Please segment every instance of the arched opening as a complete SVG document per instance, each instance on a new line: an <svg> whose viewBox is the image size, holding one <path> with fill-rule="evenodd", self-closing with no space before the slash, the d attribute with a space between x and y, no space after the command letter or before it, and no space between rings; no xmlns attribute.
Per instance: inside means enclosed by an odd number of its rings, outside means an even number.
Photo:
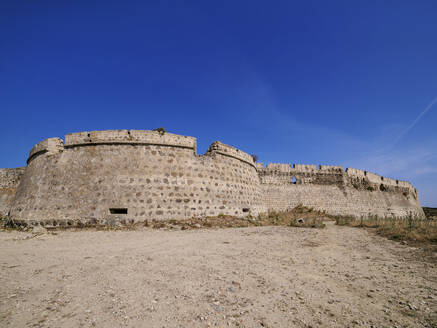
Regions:
<svg viewBox="0 0 437 328"><path fill-rule="evenodd" d="M381 192L382 191L386 191L387 190L385 186L382 184L381 184L379 188Z"/></svg>
<svg viewBox="0 0 437 328"><path fill-rule="evenodd" d="M296 184L297 182L297 181L296 177L292 177L291 180L291 182L292 184Z"/></svg>

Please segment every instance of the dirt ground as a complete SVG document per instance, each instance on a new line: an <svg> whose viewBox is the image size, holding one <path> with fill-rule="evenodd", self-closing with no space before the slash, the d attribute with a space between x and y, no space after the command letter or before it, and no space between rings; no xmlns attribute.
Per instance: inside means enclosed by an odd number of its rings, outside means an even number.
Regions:
<svg viewBox="0 0 437 328"><path fill-rule="evenodd" d="M437 262L424 258L422 250L382 238L362 229L336 226L330 221L325 229L281 227L262 227L169 231L146 228L134 231L60 231L38 235L27 232L0 232L0 327L294 327L437 327Z"/></svg>

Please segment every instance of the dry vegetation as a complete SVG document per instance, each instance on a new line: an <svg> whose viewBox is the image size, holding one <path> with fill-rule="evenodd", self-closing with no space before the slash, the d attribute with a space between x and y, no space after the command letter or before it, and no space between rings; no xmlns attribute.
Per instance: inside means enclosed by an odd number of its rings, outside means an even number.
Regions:
<svg viewBox="0 0 437 328"><path fill-rule="evenodd" d="M77 229L90 228L100 230L134 230L145 227L156 229L177 230L183 230L205 228L233 228L267 226L283 226L300 227L321 228L325 227L324 221L336 221L336 225L343 226L358 227L371 229L379 235L395 240L437 245L437 220L433 218L436 213L436 209L423 208L428 219L420 219L411 215L406 218L382 218L374 216L370 216L365 218L356 218L336 216L329 215L323 212L301 205L299 205L289 211L277 212L273 211L266 214L262 214L257 217L249 216L241 218L225 215L220 215L216 217L205 217L163 221L161 220L148 220L131 224L126 224L114 226L84 226L80 228L68 228L69 229ZM31 228L21 228L12 226L4 216L0 220L0 227L6 229L31 230ZM47 230L66 230L66 227L46 227Z"/></svg>
<svg viewBox="0 0 437 328"><path fill-rule="evenodd" d="M301 227L324 228L323 220L328 218L322 213L300 205L288 211L280 212L272 212L256 217L249 216L245 218L240 218L224 215L220 215L216 217L193 218L182 220L178 220L160 221L156 220L146 221L145 225L154 228L181 229L181 230L201 228L217 228L263 226L286 226Z"/></svg>
<svg viewBox="0 0 437 328"><path fill-rule="evenodd" d="M425 215L428 219L432 219L437 220L437 208L425 207L423 207L423 212L424 210Z"/></svg>
<svg viewBox="0 0 437 328"><path fill-rule="evenodd" d="M394 240L410 241L437 244L437 220L424 219L420 219L411 215L406 218L385 218L371 217L358 219L354 218L336 217L336 224L338 225L356 227L370 228L375 229L376 233Z"/></svg>
<svg viewBox="0 0 437 328"><path fill-rule="evenodd" d="M187 219L169 220L148 220L131 224L125 224L118 226L89 226L73 227L53 226L55 227L46 226L46 230L58 230L73 229L94 228L98 230L133 230L138 228L147 227L158 229L169 229L182 230L204 228L231 228L261 226L285 226L300 227L321 228L325 227L323 221L329 219L327 215L323 213L301 205L299 205L291 210L282 212L271 212L254 217L250 215L243 218L225 215L220 215L216 217L195 217ZM8 221L7 218L0 218L0 226L4 229L33 230L29 227L19 227Z"/></svg>

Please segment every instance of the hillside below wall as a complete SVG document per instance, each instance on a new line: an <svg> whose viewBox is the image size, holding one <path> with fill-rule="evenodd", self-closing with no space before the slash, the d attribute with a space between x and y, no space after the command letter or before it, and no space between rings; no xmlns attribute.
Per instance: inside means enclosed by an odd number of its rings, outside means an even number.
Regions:
<svg viewBox="0 0 437 328"><path fill-rule="evenodd" d="M20 181L25 169L23 166L22 168L4 169L0 169L0 216L7 215L9 211L16 193Z"/></svg>
<svg viewBox="0 0 437 328"><path fill-rule="evenodd" d="M124 129L108 135L93 133L82 133L77 136L67 138L68 142L63 149L52 146L59 144L54 140L46 144L51 146L51 151L41 151L30 160L16 196L11 212L11 219L17 222L24 222L31 224L75 225L80 222L86 224L104 224L138 222L154 219L163 220L195 217L216 216L220 214L239 216L256 215L264 210L256 168L250 156L230 146L217 142L213 143L206 155L198 156L195 152L195 139L190 137L161 136L156 132L134 139L131 144L125 140L130 137ZM148 136L153 136L153 141L148 140Z"/></svg>

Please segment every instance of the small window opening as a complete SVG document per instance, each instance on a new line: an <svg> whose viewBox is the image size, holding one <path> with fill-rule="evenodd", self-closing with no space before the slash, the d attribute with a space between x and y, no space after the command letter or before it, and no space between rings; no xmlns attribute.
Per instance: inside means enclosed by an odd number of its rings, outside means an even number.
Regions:
<svg viewBox="0 0 437 328"><path fill-rule="evenodd" d="M292 184L296 184L297 182L297 181L296 177L292 177L291 182Z"/></svg>
<svg viewBox="0 0 437 328"><path fill-rule="evenodd" d="M126 208L111 208L109 209L111 214L128 214L128 209Z"/></svg>
<svg viewBox="0 0 437 328"><path fill-rule="evenodd" d="M251 210L248 208L243 208L242 211L244 212L248 212Z"/></svg>
<svg viewBox="0 0 437 328"><path fill-rule="evenodd" d="M381 184L379 189L381 190L379 191L387 191L386 187L382 184Z"/></svg>

